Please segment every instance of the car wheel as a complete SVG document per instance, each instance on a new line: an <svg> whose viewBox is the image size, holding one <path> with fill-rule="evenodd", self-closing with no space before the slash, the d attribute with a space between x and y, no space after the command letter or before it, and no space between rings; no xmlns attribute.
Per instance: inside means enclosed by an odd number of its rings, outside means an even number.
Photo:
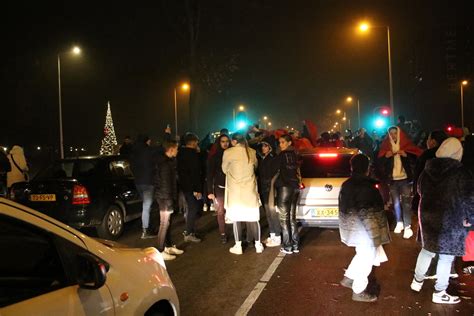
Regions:
<svg viewBox="0 0 474 316"><path fill-rule="evenodd" d="M100 238L115 240L119 238L122 233L124 228L124 219L122 210L118 206L114 205L109 207L103 219L101 224L98 228L98 234Z"/></svg>

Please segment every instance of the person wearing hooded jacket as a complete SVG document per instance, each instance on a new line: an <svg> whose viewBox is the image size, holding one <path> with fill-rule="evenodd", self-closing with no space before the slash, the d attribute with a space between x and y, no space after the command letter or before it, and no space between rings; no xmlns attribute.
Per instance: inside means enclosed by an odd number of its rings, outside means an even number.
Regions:
<svg viewBox="0 0 474 316"><path fill-rule="evenodd" d="M268 223L270 236L265 243L267 247L279 247L281 244L281 228L278 214L275 208L274 203L270 203L270 196L272 180L276 176L275 163L275 156L273 153L273 149L269 141L261 141L261 157L258 166L258 179L260 199L264 207Z"/></svg>
<svg viewBox="0 0 474 316"><path fill-rule="evenodd" d="M390 242L388 223L381 194L376 187L377 181L369 177L369 158L363 154L357 154L350 161L352 173L351 177L343 183L339 196L339 221L341 241L349 247L355 247L356 253L344 275L341 285L353 290L352 300L362 302L373 302L377 300L377 296L367 292L368 278L373 266L379 266L381 262L388 261L382 246Z"/></svg>
<svg viewBox="0 0 474 316"><path fill-rule="evenodd" d="M10 162L11 170L7 174L7 187L10 188L13 184L26 181L28 180L27 175L28 170L29 170L27 162L25 157L23 148L18 145L16 145L11 148L8 155L8 158Z"/></svg>
<svg viewBox="0 0 474 316"><path fill-rule="evenodd" d="M432 296L432 302L442 304L456 304L460 302L460 297L448 294L446 290L449 284L449 279L452 263L455 257L464 255L467 232L464 226L465 221L474 222L474 189L471 177L461 162L463 151L460 141L451 137L444 141L436 152L436 158L427 162L426 166L419 179L418 190L421 198L418 212L419 226L421 234L421 244L422 248L418 256L414 277L411 284L411 289L417 292L421 291L427 271L433 259L438 253L437 278Z"/></svg>

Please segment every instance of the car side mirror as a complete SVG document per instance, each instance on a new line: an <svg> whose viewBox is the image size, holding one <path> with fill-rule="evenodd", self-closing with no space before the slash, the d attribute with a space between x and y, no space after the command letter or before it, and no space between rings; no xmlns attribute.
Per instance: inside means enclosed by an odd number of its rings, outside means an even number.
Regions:
<svg viewBox="0 0 474 316"><path fill-rule="evenodd" d="M80 288L93 290L101 288L105 284L106 280L107 268L105 264L100 260L96 257L91 254L87 253L82 253L77 255L77 281Z"/></svg>

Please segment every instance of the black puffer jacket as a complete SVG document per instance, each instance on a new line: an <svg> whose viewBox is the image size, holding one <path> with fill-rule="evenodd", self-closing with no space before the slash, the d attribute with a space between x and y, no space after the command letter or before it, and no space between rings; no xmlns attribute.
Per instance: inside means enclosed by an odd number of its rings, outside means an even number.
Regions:
<svg viewBox="0 0 474 316"><path fill-rule="evenodd" d="M207 187L208 193L215 193L215 188L219 186L225 187L226 176L222 170L222 161L224 150L218 149L216 153L211 157L210 157L208 161L207 174Z"/></svg>
<svg viewBox="0 0 474 316"><path fill-rule="evenodd" d="M184 192L197 192L202 193L203 183L203 170L199 153L195 149L184 147L182 147L179 152L177 159L178 167L178 177L180 190Z"/></svg>
<svg viewBox="0 0 474 316"><path fill-rule="evenodd" d="M354 174L351 178L343 183L339 196L339 222L341 241L349 246L355 246L366 245L376 247L390 242L390 238L387 218L384 209L384 205L382 197L376 187L377 181L364 175Z"/></svg>
<svg viewBox="0 0 474 316"><path fill-rule="evenodd" d="M258 187L261 194L269 193L271 189L271 183L272 179L275 175L278 169L275 166L275 156L271 151L268 155L260 159L258 165Z"/></svg>
<svg viewBox="0 0 474 316"><path fill-rule="evenodd" d="M300 179L298 157L294 149L292 147L282 152L275 158L275 162L276 166L279 171L279 175L275 183L275 188L284 187L292 187L296 189L299 189Z"/></svg>
<svg viewBox="0 0 474 316"><path fill-rule="evenodd" d="M161 203L166 203L166 205L159 205L165 207L173 207L173 206L177 200L177 185L176 164L176 160L167 156L163 154L158 157L156 163L156 173L154 179L155 194L155 198Z"/></svg>
<svg viewBox="0 0 474 316"><path fill-rule="evenodd" d="M459 256L464 255L467 231L463 226L463 220L468 219L472 224L474 221L474 190L472 178L462 164L456 160L448 158L435 158L427 162L425 169L421 175L418 183L418 191L421 197L419 211L419 223L421 234L421 239L422 247L431 252Z"/></svg>

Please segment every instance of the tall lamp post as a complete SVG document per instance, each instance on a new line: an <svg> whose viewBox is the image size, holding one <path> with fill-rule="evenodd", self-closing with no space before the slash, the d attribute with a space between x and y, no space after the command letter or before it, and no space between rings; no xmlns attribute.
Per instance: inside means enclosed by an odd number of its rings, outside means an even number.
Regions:
<svg viewBox="0 0 474 316"><path fill-rule="evenodd" d="M174 90L174 106L175 124L175 131L176 139L179 135L178 130L178 111L177 92L177 87L175 87ZM190 90L190 86L188 83L184 83L180 85L180 89L184 92L186 92Z"/></svg>
<svg viewBox="0 0 474 316"><path fill-rule="evenodd" d="M357 104L358 120L358 129L362 128L361 127L360 109L360 101L358 97L357 100ZM349 97L346 98L346 102L348 103L352 103L353 99L350 95Z"/></svg>
<svg viewBox="0 0 474 316"><path fill-rule="evenodd" d="M233 125L235 131L237 129L236 122L236 109L234 106L233 111ZM241 112L245 111L245 106L243 105L239 105L238 107L238 111Z"/></svg>
<svg viewBox="0 0 474 316"><path fill-rule="evenodd" d="M464 98L463 87L467 85L468 83L468 81L467 80L463 80L460 84L460 90L461 108L461 128L464 128Z"/></svg>
<svg viewBox="0 0 474 316"><path fill-rule="evenodd" d="M62 109L62 104L61 83L61 61L60 57L61 53L58 53L57 56L58 81L58 93L59 121L60 143L60 158L64 160L64 141L63 130ZM81 54L81 50L78 46L74 46L71 51L73 55L79 55Z"/></svg>
<svg viewBox="0 0 474 316"><path fill-rule="evenodd" d="M391 117L392 123L396 122L395 121L394 115L395 115L394 105L393 90L392 71L391 54L391 47L390 30L389 26L370 26L367 22L363 22L361 23L360 23L358 28L361 33L365 33L369 31L369 29L374 28L378 28L382 27L386 29L387 39L388 62L389 82L390 97Z"/></svg>

